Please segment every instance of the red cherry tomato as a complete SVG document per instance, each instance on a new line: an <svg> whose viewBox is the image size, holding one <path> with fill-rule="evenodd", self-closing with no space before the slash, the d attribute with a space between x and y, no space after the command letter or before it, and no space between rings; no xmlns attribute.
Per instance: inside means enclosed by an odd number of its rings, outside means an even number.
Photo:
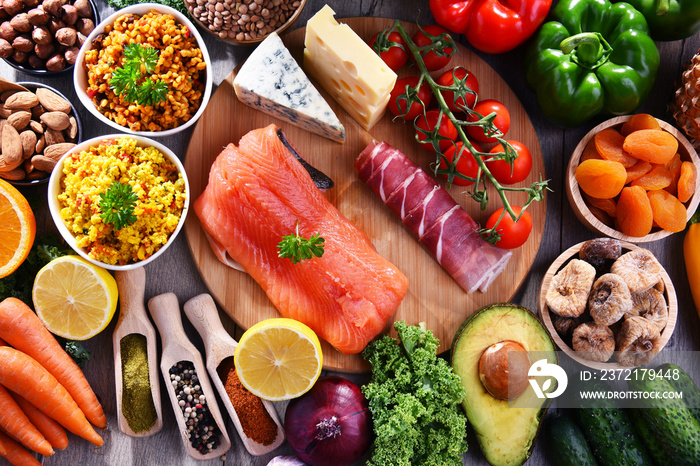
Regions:
<svg viewBox="0 0 700 466"><path fill-rule="evenodd" d="M434 51L430 51L423 55L423 60L426 66L429 71L435 71L444 67L449 63L451 56L445 56L439 55ZM424 47L430 45L433 41L420 30L418 30L412 37L413 42L419 47ZM433 36L438 36L443 33L448 33L446 29L438 25L429 25L423 27L423 31ZM444 53L448 55L452 53L452 48L445 48Z"/></svg>
<svg viewBox="0 0 700 466"><path fill-rule="evenodd" d="M455 127L446 115L442 115L438 135L446 139L440 139L439 144L440 151L444 152L453 145L453 141L457 139L458 133ZM419 115L416 122L417 127L428 132L433 131L437 124L440 113L439 110L428 110L425 115ZM434 148L432 144L428 142L420 142L426 140L426 135L416 129L416 134L421 145L428 150L433 152Z"/></svg>
<svg viewBox="0 0 700 466"><path fill-rule="evenodd" d="M455 168L456 168L457 172L468 177L475 179L478 173L479 166L471 152L465 149L461 154ZM456 155L460 151L464 144L460 141L455 145L451 146L444 154L445 158L442 157L440 163L440 170L446 170L447 168L446 158L452 164ZM454 185L463 186L469 186L473 184L473 181L472 181L455 176L452 182ZM482 148L475 143L471 143L478 152L483 152ZM447 179L447 174L443 176Z"/></svg>
<svg viewBox="0 0 700 466"><path fill-rule="evenodd" d="M526 241L532 229L532 219L530 213L526 210L522 215L517 222L513 221L510 215L506 212L503 218L497 227L497 231L501 235L500 239L495 245L504 249L513 249L522 246ZM494 212L489 218L486 224L487 229L493 228L504 209L503 207ZM516 215L520 215L521 207L511 206Z"/></svg>
<svg viewBox="0 0 700 466"><path fill-rule="evenodd" d="M477 79L471 72L464 68L458 66L451 70L446 71L436 80L437 84L444 86L450 86L454 84L454 75L460 80L466 77L465 85L475 93L465 93L466 101L466 106L470 108L474 106L479 91L479 87ZM464 111L465 105L465 98L459 97L455 106L454 97L454 92L448 91L441 91L448 106L452 111Z"/></svg>
<svg viewBox="0 0 700 466"><path fill-rule="evenodd" d="M406 86L416 89L419 79L417 76L409 76L411 77L402 78L397 81L390 95L389 106L392 113L408 121L412 121L423 111L423 107L418 102L412 102L409 111L404 115L406 108L407 101L403 98L398 97L406 94ZM432 93L428 85L423 83L418 91L418 98L424 103L426 108L429 106L432 97Z"/></svg>
<svg viewBox="0 0 700 466"><path fill-rule="evenodd" d="M478 102L474 107L473 110L483 116L486 116L494 112L497 114L493 121L494 125L502 132L502 137L506 134L510 126L510 115L504 104L494 99L489 99ZM496 142L495 137L490 137L485 135L482 127L478 126L467 126L467 130L470 138L479 142L488 143ZM469 114L468 121L477 121L479 118L475 115Z"/></svg>
<svg viewBox="0 0 700 466"><path fill-rule="evenodd" d="M395 45L392 46L386 51L379 54L383 61L394 71L399 70L406 62L408 58L407 49L406 45L402 38L398 32L391 32L388 36L388 41L397 43L404 48ZM377 37L380 33L376 33L371 37L369 44L376 52L374 48Z"/></svg>
<svg viewBox="0 0 700 466"><path fill-rule="evenodd" d="M525 145L517 141L510 140L508 141L518 154L517 158L513 161L511 174L511 165L504 160L487 161L486 165L499 183L508 185L518 183L526 179L531 171L532 165L532 157L530 152ZM490 149L490 153L497 153L505 151L500 143Z"/></svg>

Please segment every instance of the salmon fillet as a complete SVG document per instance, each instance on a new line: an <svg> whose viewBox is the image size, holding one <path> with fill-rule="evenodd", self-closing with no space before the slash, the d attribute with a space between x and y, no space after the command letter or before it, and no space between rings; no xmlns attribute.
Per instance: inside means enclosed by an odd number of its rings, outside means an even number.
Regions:
<svg viewBox="0 0 700 466"><path fill-rule="evenodd" d="M408 282L403 273L376 252L368 237L339 212L321 193L305 170L278 138L275 125L252 131L241 138L238 147L230 143L217 158L212 166L207 187L194 204L194 210L214 247L222 249L254 278L283 316L303 322L338 350L346 354L358 353L383 330L407 292ZM318 232L325 240L323 256L293 264L289 259L279 258L277 246L283 236L295 234L298 219L300 236L307 238Z"/></svg>

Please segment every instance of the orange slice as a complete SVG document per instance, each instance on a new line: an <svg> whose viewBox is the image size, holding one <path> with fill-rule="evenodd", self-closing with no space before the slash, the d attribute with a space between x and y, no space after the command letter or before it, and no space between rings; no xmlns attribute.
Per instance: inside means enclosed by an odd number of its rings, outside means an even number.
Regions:
<svg viewBox="0 0 700 466"><path fill-rule="evenodd" d="M7 276L16 270L26 258L33 244L36 232L35 217L25 197L15 188L0 178L0 239L0 278Z"/></svg>

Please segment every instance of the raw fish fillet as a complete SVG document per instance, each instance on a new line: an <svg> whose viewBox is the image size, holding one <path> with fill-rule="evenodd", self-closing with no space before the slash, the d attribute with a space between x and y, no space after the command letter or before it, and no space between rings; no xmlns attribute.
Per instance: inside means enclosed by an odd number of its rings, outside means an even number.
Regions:
<svg viewBox="0 0 700 466"><path fill-rule="evenodd" d="M405 296L408 286L407 278L392 264L378 254L367 236L347 219L322 195L307 172L278 138L275 125L252 131L241 138L238 147L230 143L217 158L212 166L207 187L194 204L194 209L219 258L223 256L222 252L238 263L254 278L283 316L301 321L336 348L346 354L358 353L383 330ZM318 232L325 240L325 251L322 257L303 261L293 265L289 259L279 258L277 246L284 235L294 235L298 219L300 236L307 238Z"/></svg>

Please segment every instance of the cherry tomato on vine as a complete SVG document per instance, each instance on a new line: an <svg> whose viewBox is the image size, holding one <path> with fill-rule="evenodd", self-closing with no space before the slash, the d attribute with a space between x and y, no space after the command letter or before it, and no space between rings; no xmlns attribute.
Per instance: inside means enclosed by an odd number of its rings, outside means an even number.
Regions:
<svg viewBox="0 0 700 466"><path fill-rule="evenodd" d="M446 115L442 115L440 122L440 126L438 133L441 138L439 142L439 148L443 153L453 145L453 141L457 139L458 133L455 127ZM439 110L428 110L425 115L419 115L415 123L418 128L428 132L433 131L437 124L440 114ZM421 145L426 149L432 152L434 151L433 145L429 142L420 142L426 140L426 135L416 129L415 132Z"/></svg>
<svg viewBox="0 0 700 466"><path fill-rule="evenodd" d="M466 77L465 85L475 93L466 93L464 97L459 97L455 105L455 100L454 92L448 91L441 91L447 105L453 111L464 111L466 97L466 106L472 108L476 101L479 90L477 78L469 70L459 66L445 72L436 80L437 84L444 86L449 86L453 85L455 75L460 81Z"/></svg>
<svg viewBox="0 0 700 466"><path fill-rule="evenodd" d="M428 71L435 71L444 67L449 63L451 56L443 56L439 55L433 51L429 51L422 57ZM432 40L419 29L412 37L413 42L419 47L424 47L432 44ZM448 30L438 25L429 25L422 28L426 33L436 37L443 33L448 33ZM452 53L452 48L445 48L444 51L448 55Z"/></svg>
<svg viewBox="0 0 700 466"><path fill-rule="evenodd" d="M386 51L379 54L383 61L394 71L396 71L403 67L408 59L407 46L398 32L391 32L388 36L388 41L397 43L404 48L395 45L392 46ZM374 50L374 46L379 32L372 36L369 43L370 47Z"/></svg>
<svg viewBox="0 0 700 466"><path fill-rule="evenodd" d="M476 179L479 167L477 162L470 151L465 149L461 154L455 168L456 168L457 172L465 176ZM441 158L439 169L442 170L446 170L447 166L446 159L452 164L456 155L460 151L464 144L460 141L448 149L444 154L444 158ZM459 186L470 186L475 182L455 176L454 175L452 183ZM482 148L472 141L472 144L476 151L483 152ZM447 174L443 176L447 179Z"/></svg>
<svg viewBox="0 0 700 466"><path fill-rule="evenodd" d="M510 215L506 212L503 218L497 227L497 231L501 235L500 239L494 245L504 249L514 249L523 245L527 240L532 229L532 218L527 209L522 215L517 222L513 221ZM490 229L494 227L504 209L503 206L492 214L487 221L486 228ZM521 208L512 206L512 210L515 212L516 216L520 215Z"/></svg>
<svg viewBox="0 0 700 466"><path fill-rule="evenodd" d="M486 116L494 112L497 113L493 123L502 133L502 137L506 134L510 126L510 115L504 104L497 100L493 99L487 99L478 102L472 109L483 116ZM478 126L467 126L467 130L470 138L479 142L488 143L496 142L495 137L490 137L485 135L482 127ZM479 118L475 115L469 114L468 121L477 121Z"/></svg>
<svg viewBox="0 0 700 466"><path fill-rule="evenodd" d="M398 116L408 121L412 121L423 111L423 107L418 102L412 102L409 110L406 115L402 115L406 109L407 100L401 99L396 100L400 96L406 94L406 85L415 89L420 77L414 76L398 79L390 95L389 108L393 114ZM418 90L418 97L424 104L427 109L429 105L432 97L432 93L428 85L423 83Z"/></svg>
<svg viewBox="0 0 700 466"><path fill-rule="evenodd" d="M531 171L532 165L532 157L530 152L526 146L520 142L512 140L508 141L518 154L517 158L513 161L511 174L511 165L504 160L487 161L486 165L499 183L508 185L518 183L526 179ZM503 152L504 150L501 144L497 144L488 152L493 153Z"/></svg>

